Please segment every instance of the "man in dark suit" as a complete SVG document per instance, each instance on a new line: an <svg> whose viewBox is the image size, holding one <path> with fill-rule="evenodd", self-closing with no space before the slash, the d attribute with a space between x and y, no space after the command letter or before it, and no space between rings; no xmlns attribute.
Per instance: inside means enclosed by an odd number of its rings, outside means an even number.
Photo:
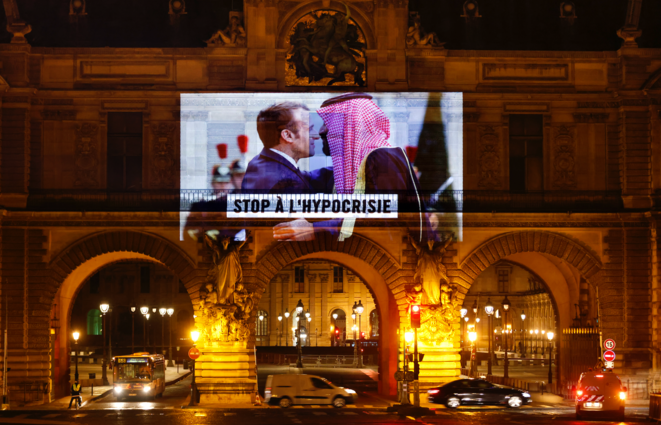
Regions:
<svg viewBox="0 0 661 425"><path fill-rule="evenodd" d="M249 162L242 185L242 192L247 193L284 194L309 194L327 191L328 183L332 188L332 172L328 169L308 173L299 169L298 161L303 158L307 158L314 155L314 144L318 137L310 135L312 129L309 120L309 108L304 104L292 102L283 102L262 110L257 117L257 131L265 148Z"/></svg>

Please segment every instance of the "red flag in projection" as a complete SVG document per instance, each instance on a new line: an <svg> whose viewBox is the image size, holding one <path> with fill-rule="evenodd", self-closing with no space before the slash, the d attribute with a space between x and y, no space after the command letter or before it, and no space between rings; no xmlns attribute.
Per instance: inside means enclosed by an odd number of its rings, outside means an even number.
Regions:
<svg viewBox="0 0 661 425"><path fill-rule="evenodd" d="M248 145L249 139L247 135L240 135L237 137L237 141L240 152L243 154L247 153L248 149Z"/></svg>

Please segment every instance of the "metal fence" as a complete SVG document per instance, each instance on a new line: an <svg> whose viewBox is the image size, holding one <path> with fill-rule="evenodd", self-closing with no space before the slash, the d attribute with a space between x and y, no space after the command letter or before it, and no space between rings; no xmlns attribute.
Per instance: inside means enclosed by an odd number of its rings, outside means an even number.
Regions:
<svg viewBox="0 0 661 425"><path fill-rule="evenodd" d="M433 210L446 212L615 212L623 210L622 194L617 191L549 191L520 193L505 191L488 191L476 190L452 191L448 190L440 193L421 193L425 205ZM210 189L184 189L129 191L117 192L111 191L65 190L51 189L53 190L31 190L28 196L28 210L47 211L190 211L194 204L204 201L214 201L230 192ZM399 193L401 205L417 205L417 193ZM416 197L416 202L405 202ZM277 195L271 195L275 203Z"/></svg>

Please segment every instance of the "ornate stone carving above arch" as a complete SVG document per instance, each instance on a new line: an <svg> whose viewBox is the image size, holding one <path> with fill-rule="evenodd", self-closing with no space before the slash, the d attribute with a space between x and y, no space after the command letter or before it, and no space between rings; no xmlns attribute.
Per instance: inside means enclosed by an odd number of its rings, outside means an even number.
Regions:
<svg viewBox="0 0 661 425"><path fill-rule="evenodd" d="M335 0L327 1L318 0L309 2L303 1L299 2L291 1L286 2L288 7L288 12L281 10L283 14L280 18L278 23L277 38L277 47L281 49L289 47L289 34L295 23L305 15L316 10L325 9L334 10L343 13L346 11L344 3ZM346 1L351 13L352 18L362 31L367 45L367 50L374 49L376 44L374 34L373 18L370 13L367 13L361 5L366 2ZM362 7L356 7L359 3Z"/></svg>

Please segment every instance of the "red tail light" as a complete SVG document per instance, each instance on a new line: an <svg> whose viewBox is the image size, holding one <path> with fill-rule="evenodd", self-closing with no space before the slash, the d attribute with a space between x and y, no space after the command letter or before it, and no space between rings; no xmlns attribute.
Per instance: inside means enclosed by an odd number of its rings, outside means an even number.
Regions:
<svg viewBox="0 0 661 425"><path fill-rule="evenodd" d="M432 390L428 390L428 394L435 394L439 393L440 390L436 389L430 389Z"/></svg>
<svg viewBox="0 0 661 425"><path fill-rule="evenodd" d="M583 390L578 389L576 392L576 395L579 397L583 395Z"/></svg>

